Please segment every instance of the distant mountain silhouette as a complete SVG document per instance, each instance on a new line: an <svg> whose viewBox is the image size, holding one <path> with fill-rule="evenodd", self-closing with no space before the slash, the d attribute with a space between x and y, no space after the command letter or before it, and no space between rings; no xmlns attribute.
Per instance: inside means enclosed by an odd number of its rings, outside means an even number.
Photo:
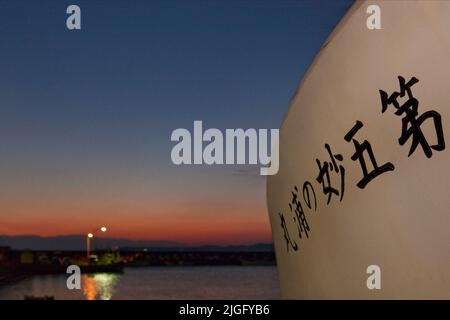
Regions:
<svg viewBox="0 0 450 320"><path fill-rule="evenodd" d="M212 245L190 246L180 243L172 241L156 241L134 240L119 238L101 238L97 237L92 239L91 247L95 250L108 250L114 247L119 247L121 251L133 251L147 249L150 251L177 251L184 252L188 251L207 252L273 252L273 243L260 243L252 245L238 245L220 246ZM15 250L49 250L82 251L86 250L86 237L81 235L75 235L44 237L31 235L13 236L8 236L0 235L0 246L8 246Z"/></svg>
<svg viewBox="0 0 450 320"><path fill-rule="evenodd" d="M223 246L213 245L188 246L184 245L164 246L152 246L147 249L155 252L162 251L166 251L170 248L170 251L187 252L274 252L273 244L269 243L260 243L262 244L244 245L227 245ZM142 250L142 247L121 247L121 251L133 251Z"/></svg>
<svg viewBox="0 0 450 320"><path fill-rule="evenodd" d="M8 246L13 249L20 250L28 249L33 250L64 250L77 251L86 250L86 236L77 235L59 236L45 237L29 235L24 235L22 236L0 236L0 246ZM177 246L182 245L176 242L166 241L138 241L119 238L115 239L111 238L96 238L91 241L91 246L97 250L105 249L109 249L116 246L123 247L138 247L142 248L147 247L164 247Z"/></svg>

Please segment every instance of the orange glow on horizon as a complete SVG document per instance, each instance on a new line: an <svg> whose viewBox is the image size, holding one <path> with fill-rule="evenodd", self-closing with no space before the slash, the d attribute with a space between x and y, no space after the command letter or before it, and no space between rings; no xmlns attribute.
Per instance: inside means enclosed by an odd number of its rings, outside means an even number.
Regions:
<svg viewBox="0 0 450 320"><path fill-rule="evenodd" d="M124 202L104 204L85 202L70 203L54 200L50 203L38 200L32 201L17 203L3 203L1 210L10 213L0 218L0 235L32 235L47 236L70 235L85 235L100 226L107 226L108 232L96 236L108 238L124 238L132 240L159 241L168 241L191 245L214 244L218 245L237 244L251 244L261 242L271 242L271 231L267 212L264 206L255 207L253 203L211 202L207 204L200 201L189 201L169 207L164 203L155 203L149 204ZM61 208L64 208L64 214L61 214Z"/></svg>

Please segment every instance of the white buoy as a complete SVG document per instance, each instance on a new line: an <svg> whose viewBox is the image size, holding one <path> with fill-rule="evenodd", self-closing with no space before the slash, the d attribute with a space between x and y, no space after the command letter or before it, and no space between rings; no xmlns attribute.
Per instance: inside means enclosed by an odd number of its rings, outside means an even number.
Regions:
<svg viewBox="0 0 450 320"><path fill-rule="evenodd" d="M450 299L450 148L444 148L450 141L450 1L364 1L355 3L333 32L311 65L292 101L280 131L280 165L278 174L268 178L268 205L273 233L283 298L305 299ZM381 29L369 28L368 19L374 11L367 8L376 4L380 9Z"/></svg>

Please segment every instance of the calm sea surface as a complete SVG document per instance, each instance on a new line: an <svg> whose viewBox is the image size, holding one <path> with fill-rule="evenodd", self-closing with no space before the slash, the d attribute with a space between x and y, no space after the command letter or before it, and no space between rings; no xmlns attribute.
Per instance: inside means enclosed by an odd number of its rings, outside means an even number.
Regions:
<svg viewBox="0 0 450 320"><path fill-rule="evenodd" d="M280 293L276 267L269 266L232 266L216 267L164 267L126 268L123 274L110 274L102 273L82 276L82 290L68 290L66 284L67 277L63 275L36 276L13 285L0 288L0 299L23 299L25 295L42 296L46 295L53 296L57 299L86 299L90 300L101 299L232 299L280 299Z"/></svg>

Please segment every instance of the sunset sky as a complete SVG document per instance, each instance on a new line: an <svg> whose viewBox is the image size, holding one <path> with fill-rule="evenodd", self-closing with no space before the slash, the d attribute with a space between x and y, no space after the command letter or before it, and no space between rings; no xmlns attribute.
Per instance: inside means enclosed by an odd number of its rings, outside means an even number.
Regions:
<svg viewBox="0 0 450 320"><path fill-rule="evenodd" d="M301 79L321 45L353 2L333 1L66 1L0 1L0 235L51 235L84 234L102 225L109 226L107 236L135 239L176 241L188 244L247 244L272 241L265 197L265 179L258 175L260 166L174 166L169 155L174 143L170 141L171 132L178 127L192 130L193 120L202 120L205 128L279 128L282 118ZM66 27L66 6L77 3L82 10L82 31L69 31Z"/></svg>

